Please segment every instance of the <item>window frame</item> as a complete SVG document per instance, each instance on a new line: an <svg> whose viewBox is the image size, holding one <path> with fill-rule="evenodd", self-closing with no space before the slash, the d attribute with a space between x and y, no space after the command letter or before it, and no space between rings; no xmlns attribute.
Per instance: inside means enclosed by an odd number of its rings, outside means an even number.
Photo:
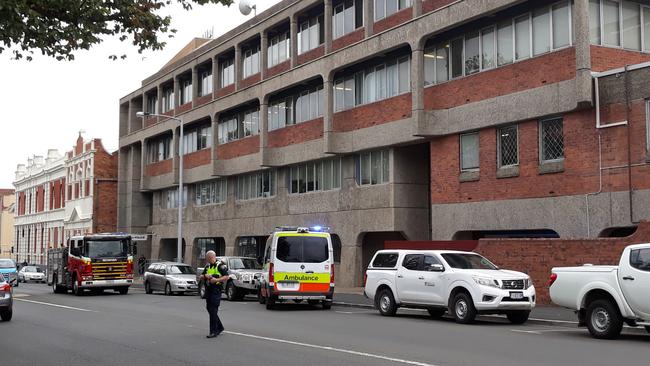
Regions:
<svg viewBox="0 0 650 366"><path fill-rule="evenodd" d="M217 179L211 181L198 183L194 184L195 206L200 207L214 205L221 205L227 203L228 193L228 188L227 179ZM202 190L203 187L207 187L206 200L203 199Z"/></svg>
<svg viewBox="0 0 650 366"><path fill-rule="evenodd" d="M481 132L477 131L470 132L459 134L459 160L460 164L459 164L461 172L469 172L480 171L480 133ZM468 136L471 135L477 135L477 144L478 142L477 151L478 158L477 161L478 165L476 167L468 168L463 168L463 136Z"/></svg>
<svg viewBox="0 0 650 366"><path fill-rule="evenodd" d="M384 12L382 17L380 18L377 17L377 0L373 0L373 17L375 22L386 19L395 14L405 9L409 8L413 6L413 0L405 0L405 6L400 8L400 0L383 0L384 6ZM388 1L396 1L396 11L392 13L388 14Z"/></svg>
<svg viewBox="0 0 650 366"><path fill-rule="evenodd" d="M391 182L392 161L390 149L380 149L378 150L373 150L362 152L356 156L355 179L358 187L373 186L388 184ZM373 161L372 159L373 153L380 154L379 168L381 172L381 179L376 182L378 183L372 183L373 179L372 173ZM366 155L370 169L369 170L368 183L363 183L363 168L364 170L363 160ZM387 170L385 173L383 168L387 168ZM384 178L384 173L388 176ZM387 161L387 167L384 165Z"/></svg>
<svg viewBox="0 0 650 366"><path fill-rule="evenodd" d="M557 117L552 117L540 119L538 125L538 148L539 160L540 164L553 163L557 162L561 162L565 160L564 145L564 120L562 116L555 116ZM543 124L551 122L556 121L561 120L563 133L562 136L563 146L562 153L562 157L557 159L552 159L544 160L544 154L545 150L544 147Z"/></svg>
<svg viewBox="0 0 650 366"><path fill-rule="evenodd" d="M213 93L214 89L213 82L213 74L211 69L208 69L201 71L199 78L200 87L198 91L198 97L202 97Z"/></svg>
<svg viewBox="0 0 650 366"><path fill-rule="evenodd" d="M518 123L510 124L498 127L497 130L497 166L499 169L503 168L507 168L516 167L520 165L520 155L519 142ZM512 127L513 125L515 128L516 134L517 160L516 164L502 165L502 161L501 130L505 128Z"/></svg>
<svg viewBox="0 0 650 366"><path fill-rule="evenodd" d="M219 62L220 78L219 82L220 90L231 85L235 84L234 56L233 58L229 58ZM232 66L232 72L228 71ZM228 78L224 78L224 75L228 75ZM225 84L225 80L228 80L228 84Z"/></svg>

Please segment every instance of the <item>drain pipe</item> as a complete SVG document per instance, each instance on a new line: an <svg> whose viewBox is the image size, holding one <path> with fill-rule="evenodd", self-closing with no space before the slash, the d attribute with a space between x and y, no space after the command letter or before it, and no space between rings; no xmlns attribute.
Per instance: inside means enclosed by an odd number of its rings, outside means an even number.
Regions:
<svg viewBox="0 0 650 366"><path fill-rule="evenodd" d="M599 188L597 192L589 193L585 194L586 214L587 234L587 238L591 238L590 231L590 224L589 201L589 197L599 195L602 191L603 186L602 171L603 171L602 166L602 150L601 135L599 130L598 138L599 158Z"/></svg>

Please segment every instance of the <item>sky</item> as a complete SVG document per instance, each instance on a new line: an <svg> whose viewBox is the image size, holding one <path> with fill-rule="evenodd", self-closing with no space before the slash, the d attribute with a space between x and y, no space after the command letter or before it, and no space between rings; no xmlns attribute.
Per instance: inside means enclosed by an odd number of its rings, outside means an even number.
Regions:
<svg viewBox="0 0 650 366"><path fill-rule="evenodd" d="M61 154L71 150L81 130L85 139L100 138L110 153L118 149L119 99L140 87L142 80L155 73L193 38L202 36L207 30L213 30L215 38L251 18L240 14L237 1L230 8L219 5L195 6L193 10L187 11L176 5L168 7L163 14L172 15L172 27L178 30L174 38L167 40L167 45L163 51L137 53L136 47L127 42L119 42L116 36L86 51L75 52L75 61L60 61L42 56L37 50L33 61L12 60L10 53L0 53L0 126L0 188L12 188L17 164L26 164L29 157L36 155L47 156L47 149L58 149ZM258 13L276 4L279 0L256 0ZM108 56L126 54L128 59L112 61Z"/></svg>

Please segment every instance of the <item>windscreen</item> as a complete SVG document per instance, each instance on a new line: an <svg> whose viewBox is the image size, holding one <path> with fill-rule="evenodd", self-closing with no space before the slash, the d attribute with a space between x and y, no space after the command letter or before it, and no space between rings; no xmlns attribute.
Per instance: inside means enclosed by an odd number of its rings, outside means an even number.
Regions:
<svg viewBox="0 0 650 366"><path fill-rule="evenodd" d="M13 261L9 260L0 260L0 268L15 268L15 265Z"/></svg>
<svg viewBox="0 0 650 366"><path fill-rule="evenodd" d="M497 270L498 268L488 260L481 256L476 254L454 253L446 253L441 255L445 260L452 268L461 269L478 269Z"/></svg>
<svg viewBox="0 0 650 366"><path fill-rule="evenodd" d="M121 257L127 256L128 246L126 240L87 240L85 246L85 252L87 257L92 258Z"/></svg>
<svg viewBox="0 0 650 366"><path fill-rule="evenodd" d="M30 266L26 267L25 268L25 272L42 272L42 269L38 267Z"/></svg>
<svg viewBox="0 0 650 366"><path fill-rule="evenodd" d="M185 266L173 265L168 267L168 274L195 274L195 273L192 267L188 266Z"/></svg>
<svg viewBox="0 0 650 366"><path fill-rule="evenodd" d="M260 269L262 268L260 264L255 260L250 258L234 258L229 261L229 266L231 270L250 269Z"/></svg>
<svg viewBox="0 0 650 366"><path fill-rule="evenodd" d="M278 238L276 254L277 259L284 262L293 263L321 263L327 261L329 256L328 240L324 237L296 236L282 236Z"/></svg>

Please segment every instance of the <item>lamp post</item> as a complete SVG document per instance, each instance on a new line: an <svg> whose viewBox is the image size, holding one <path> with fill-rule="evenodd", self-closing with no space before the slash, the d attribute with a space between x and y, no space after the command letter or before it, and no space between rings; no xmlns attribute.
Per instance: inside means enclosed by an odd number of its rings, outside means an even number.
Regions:
<svg viewBox="0 0 650 366"><path fill-rule="evenodd" d="M164 115L141 111L136 113L136 116L140 118L149 117L159 117L168 118L177 121L180 126L179 149L178 153L179 157L179 171L178 206L178 222L177 245L177 255L176 262L183 262L182 253L182 249L183 209L183 142L184 132L182 119Z"/></svg>

